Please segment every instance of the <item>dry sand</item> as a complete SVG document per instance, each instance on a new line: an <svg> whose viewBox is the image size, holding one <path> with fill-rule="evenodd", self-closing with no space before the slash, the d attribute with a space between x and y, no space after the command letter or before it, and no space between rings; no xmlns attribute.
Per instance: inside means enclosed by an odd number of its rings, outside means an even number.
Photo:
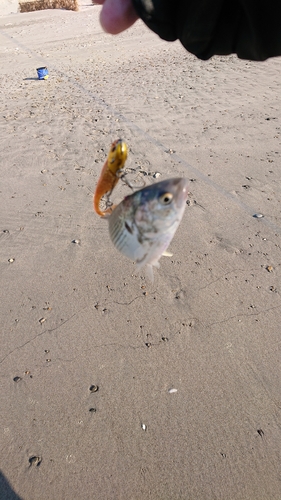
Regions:
<svg viewBox="0 0 281 500"><path fill-rule="evenodd" d="M1 251L1 337L0 464L2 472L0 499L34 500L144 500L281 500L281 386L280 382L281 266L281 140L280 131L281 59L258 63L242 61L233 56L202 62L185 52L179 43L166 44L139 22L131 30L115 38L103 33L98 22L99 6L84 5L80 12L50 11L12 15L0 18L1 48ZM128 167L139 172L137 180L153 181L152 173L161 172L160 180L174 175L190 178L190 203L170 248L175 256L162 259L153 285L135 273L134 264L116 251L109 240L107 224L92 211L92 192L112 140L122 136L129 146ZM50 80L37 81L36 66L48 65ZM121 185L115 191L119 201L129 190ZM98 385L98 392L90 392L91 385Z"/></svg>

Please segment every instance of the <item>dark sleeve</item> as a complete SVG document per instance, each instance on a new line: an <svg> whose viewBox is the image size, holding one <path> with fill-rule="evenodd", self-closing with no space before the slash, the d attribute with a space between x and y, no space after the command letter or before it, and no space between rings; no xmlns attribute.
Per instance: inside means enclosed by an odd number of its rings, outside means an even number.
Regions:
<svg viewBox="0 0 281 500"><path fill-rule="evenodd" d="M138 14L148 27L158 34L162 38L169 41L179 39L185 48L199 58L205 60L215 55L224 55L235 53L242 59L259 60L264 60L270 57L281 55L281 0L131 0Z"/></svg>

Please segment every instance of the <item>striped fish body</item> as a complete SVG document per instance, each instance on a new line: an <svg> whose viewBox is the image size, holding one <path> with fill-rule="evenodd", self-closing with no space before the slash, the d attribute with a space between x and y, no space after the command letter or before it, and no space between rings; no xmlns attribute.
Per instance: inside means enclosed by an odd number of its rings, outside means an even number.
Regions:
<svg viewBox="0 0 281 500"><path fill-rule="evenodd" d="M136 262L138 271L147 264L150 277L153 279L152 266L160 267L158 261L169 245L183 216L184 211L188 194L187 187L187 180L182 178L174 178L159 182L146 187L125 198L114 210L108 219L109 223L109 231L111 239L116 248L124 255Z"/></svg>

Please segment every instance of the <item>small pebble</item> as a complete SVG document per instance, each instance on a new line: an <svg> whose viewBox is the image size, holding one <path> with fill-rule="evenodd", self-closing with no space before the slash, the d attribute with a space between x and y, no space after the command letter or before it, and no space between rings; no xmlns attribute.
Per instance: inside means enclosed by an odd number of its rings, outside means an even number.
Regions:
<svg viewBox="0 0 281 500"><path fill-rule="evenodd" d="M9 258L8 261L10 263L12 263L16 260L13 258Z"/></svg>
<svg viewBox="0 0 281 500"><path fill-rule="evenodd" d="M18 382L22 380L21 377L17 376L13 378L13 381L17 383Z"/></svg>
<svg viewBox="0 0 281 500"><path fill-rule="evenodd" d="M175 388L170 388L168 391L169 394L177 393L177 389Z"/></svg>
<svg viewBox="0 0 281 500"><path fill-rule="evenodd" d="M98 391L99 390L99 386L95 385L91 385L89 388L90 392L94 393Z"/></svg>
<svg viewBox="0 0 281 500"><path fill-rule="evenodd" d="M80 244L80 240L79 239L75 239L71 241L73 242L72 243L76 244Z"/></svg>
<svg viewBox="0 0 281 500"><path fill-rule="evenodd" d="M272 272L273 270L273 266L270 265L266 267L266 269L268 272Z"/></svg>
<svg viewBox="0 0 281 500"><path fill-rule="evenodd" d="M158 172L157 172L153 174L153 178L157 178L156 179L160 177L162 175Z"/></svg>
<svg viewBox="0 0 281 500"><path fill-rule="evenodd" d="M94 413L97 411L96 408L91 408L90 407L89 412Z"/></svg>
<svg viewBox="0 0 281 500"><path fill-rule="evenodd" d="M263 218L264 216L264 215L260 213L257 213L252 216L255 218Z"/></svg>
<svg viewBox="0 0 281 500"><path fill-rule="evenodd" d="M142 423L141 426L142 430L146 431L147 430L147 426L146 425Z"/></svg>
<svg viewBox="0 0 281 500"><path fill-rule="evenodd" d="M39 323L42 324L46 321L46 318L43 318L43 317L39 319Z"/></svg>

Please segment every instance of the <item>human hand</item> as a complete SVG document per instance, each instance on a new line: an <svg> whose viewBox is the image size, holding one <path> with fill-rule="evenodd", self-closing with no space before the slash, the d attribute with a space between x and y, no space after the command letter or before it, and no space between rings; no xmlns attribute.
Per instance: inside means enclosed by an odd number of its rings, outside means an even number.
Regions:
<svg viewBox="0 0 281 500"><path fill-rule="evenodd" d="M134 24L134 22L139 18L132 4L131 0L92 0L93 3L103 5L100 16L100 22L103 29L107 32L111 34L117 34L127 29Z"/></svg>

